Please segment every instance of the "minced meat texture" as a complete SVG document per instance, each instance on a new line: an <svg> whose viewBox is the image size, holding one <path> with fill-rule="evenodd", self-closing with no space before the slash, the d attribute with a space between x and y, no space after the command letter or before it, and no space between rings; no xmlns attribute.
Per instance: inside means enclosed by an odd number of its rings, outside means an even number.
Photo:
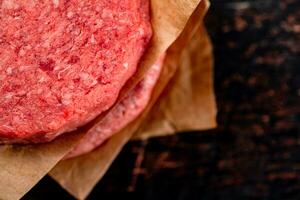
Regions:
<svg viewBox="0 0 300 200"><path fill-rule="evenodd" d="M0 139L2 143L28 142L43 142L51 140L62 133L70 131L85 124L110 107L115 101L121 88L134 73L140 58L145 50L151 36L151 28L149 16L149 0L45 0L41 1L35 0L0 0Z"/></svg>
<svg viewBox="0 0 300 200"><path fill-rule="evenodd" d="M138 83L136 87L131 90L124 99L115 106L100 122L95 125L90 129L79 143L65 158L70 158L78 156L89 152L93 150L99 146L110 137L114 134L118 132L140 115L147 105L149 101L154 87L159 77L161 71L164 58L163 54L158 60L148 71L142 80Z"/></svg>

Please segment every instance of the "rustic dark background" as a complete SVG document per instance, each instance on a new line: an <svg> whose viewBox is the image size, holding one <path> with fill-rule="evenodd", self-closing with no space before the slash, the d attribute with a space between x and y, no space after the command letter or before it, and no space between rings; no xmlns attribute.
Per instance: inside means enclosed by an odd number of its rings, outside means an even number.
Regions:
<svg viewBox="0 0 300 200"><path fill-rule="evenodd" d="M212 0L212 5L206 23L214 45L215 63L215 87L219 111L218 118L219 128L215 130L182 134L150 140L146 142L132 142L127 145L118 157L108 172L93 191L88 199L110 199L121 194L123 198L129 198L149 200L155 199L190 200L205 200L264 199L300 199L300 65L300 0ZM53 181L49 177L45 177L24 199L73 199Z"/></svg>

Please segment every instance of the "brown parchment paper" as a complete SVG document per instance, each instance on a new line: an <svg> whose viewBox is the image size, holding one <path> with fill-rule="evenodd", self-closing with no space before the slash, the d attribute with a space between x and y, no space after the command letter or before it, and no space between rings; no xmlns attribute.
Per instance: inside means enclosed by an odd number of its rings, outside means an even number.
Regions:
<svg viewBox="0 0 300 200"><path fill-rule="evenodd" d="M134 77L129 80L126 85L121 92L120 97L121 100L131 88L142 78L144 74L151 65L155 62L157 58L165 52L170 45L174 42L174 38L177 38L185 27L188 20L201 1L202 0L150 0L151 6L151 22L153 29L153 35L151 43L148 49L141 62L141 65L134 76Z"/></svg>
<svg viewBox="0 0 300 200"><path fill-rule="evenodd" d="M64 188L71 194L78 199L85 199L95 185L100 180L122 148L137 130L148 114L160 94L176 71L177 68L182 61L182 59L186 60L190 60L190 49L197 50L202 49L200 48L207 49L203 53L208 60L208 64L198 68L205 68L202 70L197 70L196 76L202 71L209 75L207 76L202 76L208 81L203 81L204 84L197 93L201 93L202 88L211 97L212 103L210 104L214 105L211 76L211 64L212 60L209 41L204 29L197 27L201 26L201 21L208 7L208 1L203 1L199 6L196 13L192 16L183 34L177 40L168 51L166 61L164 65L163 70L150 102L143 114L137 119L120 132L116 134L103 145L101 147L90 153L76 158L59 162L51 171L49 174L53 178ZM177 75L179 73L189 74L185 76L181 79L191 79L190 73L196 73L190 69L185 71L177 71ZM200 39L193 39L192 43L185 48L183 48L195 32ZM215 125L211 122L207 127L211 127ZM187 87L192 90L190 83ZM214 110L213 105L207 110L211 109ZM202 45L208 45L208 47L202 47ZM176 77L175 82L179 81ZM207 85L209 89L205 89ZM209 113L214 113L211 110ZM190 64L188 68L192 67ZM204 39L207 42L203 42Z"/></svg>
<svg viewBox="0 0 300 200"><path fill-rule="evenodd" d="M101 146L101 147L90 153L82 156L67 160L61 161L50 171L49 175L54 179L64 188L71 194L78 199L85 199L90 192L96 184L102 177L125 144L128 142L141 123L145 118L150 109L155 102L162 91L176 70L176 66L171 65L171 60L168 65L164 67L163 74L160 78L152 96L149 104L143 113L135 120L127 126L121 131L108 140L108 142Z"/></svg>
<svg viewBox="0 0 300 200"><path fill-rule="evenodd" d="M188 47L184 49L180 61L178 70L162 96L155 105L140 127L138 132L134 135L133 139L149 139L147 138L173 134L184 131L188 131L210 129L216 127L216 116L217 112L213 86L213 69L212 46L208 36L203 26L202 25L193 38Z"/></svg>
<svg viewBox="0 0 300 200"><path fill-rule="evenodd" d="M10 200L19 199L37 183L56 163L76 145L84 133L85 128L82 128L59 139L48 144L34 145L28 145L24 146L18 145L0 145L0 200ZM139 70L133 79L129 81L126 88L132 88L136 82L140 79L145 71L175 40L179 36L193 12L201 0L151 0L151 8L152 14L151 19L154 32L154 36L150 44L149 50L146 53L140 64ZM120 140L126 140L126 137L121 138L122 134L119 134ZM121 93L120 98L127 91L125 90ZM96 123L97 119L93 122ZM117 148L122 148L118 146Z"/></svg>
<svg viewBox="0 0 300 200"><path fill-rule="evenodd" d="M57 162L62 159L66 152L68 152L72 146L76 144L78 140L83 135L77 134L72 135L66 135L53 142L45 144L35 145L28 145L24 146L18 145L1 145L0 148L0 200L12 200L19 199L35 185L42 177L46 175Z"/></svg>

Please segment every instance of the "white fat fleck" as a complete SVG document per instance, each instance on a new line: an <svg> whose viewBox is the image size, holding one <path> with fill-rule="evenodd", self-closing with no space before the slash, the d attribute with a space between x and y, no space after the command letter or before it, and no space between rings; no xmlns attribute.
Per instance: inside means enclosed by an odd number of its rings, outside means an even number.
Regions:
<svg viewBox="0 0 300 200"><path fill-rule="evenodd" d="M135 104L133 103L132 102L129 106L130 109L135 109Z"/></svg>
<svg viewBox="0 0 300 200"><path fill-rule="evenodd" d="M21 66L18 68L19 72L22 72L29 68L29 66L23 66L25 65Z"/></svg>
<svg viewBox="0 0 300 200"><path fill-rule="evenodd" d="M91 42L92 44L96 44L97 42L93 33L91 36Z"/></svg>
<svg viewBox="0 0 300 200"><path fill-rule="evenodd" d="M3 127L10 130L14 130L12 126L4 125L1 126Z"/></svg>
<svg viewBox="0 0 300 200"><path fill-rule="evenodd" d="M66 68L61 70L61 71L58 72L58 79L61 79L62 76L61 75L62 73L70 69L72 67L70 66L66 67ZM60 69L59 65L57 68L54 68L55 72L56 71Z"/></svg>
<svg viewBox="0 0 300 200"><path fill-rule="evenodd" d="M113 14L109 11L111 10L105 9L102 11L101 17L105 19L106 18L112 19L113 18Z"/></svg>
<svg viewBox="0 0 300 200"><path fill-rule="evenodd" d="M61 69L61 66L59 65L57 65L54 67L54 71L57 71ZM61 70L64 71L64 70L65 69Z"/></svg>
<svg viewBox="0 0 300 200"><path fill-rule="evenodd" d="M98 82L93 76L85 72L81 72L80 74L79 72L79 76L82 81L82 83L86 85L87 86L91 87L95 86Z"/></svg>
<svg viewBox="0 0 300 200"><path fill-rule="evenodd" d="M56 9L59 5L59 0L52 0L52 1L54 5L55 8L56 6Z"/></svg>
<svg viewBox="0 0 300 200"><path fill-rule="evenodd" d="M44 89L39 88L37 91L37 94L42 94L43 90Z"/></svg>
<svg viewBox="0 0 300 200"><path fill-rule="evenodd" d="M140 35L144 35L145 33L143 28L139 28L138 31L138 32Z"/></svg>
<svg viewBox="0 0 300 200"><path fill-rule="evenodd" d="M127 69L128 69L128 65L130 65L126 62L127 63L123 63L124 68Z"/></svg>
<svg viewBox="0 0 300 200"><path fill-rule="evenodd" d="M75 27L72 32L72 34L76 35L74 36L79 36L81 33L81 29L79 27Z"/></svg>
<svg viewBox="0 0 300 200"><path fill-rule="evenodd" d="M49 123L47 127L54 128L56 128L58 123L57 121L53 121Z"/></svg>
<svg viewBox="0 0 300 200"><path fill-rule="evenodd" d="M20 116L16 115L15 114L12 118L12 120L16 123L22 122L21 121L21 120Z"/></svg>
<svg viewBox="0 0 300 200"><path fill-rule="evenodd" d="M27 7L33 9L35 6L37 2L36 0L28 0L30 1L27 0L26 5Z"/></svg>
<svg viewBox="0 0 300 200"><path fill-rule="evenodd" d="M91 87L95 86L95 85L99 82L95 79L94 78L90 86Z"/></svg>
<svg viewBox="0 0 300 200"><path fill-rule="evenodd" d="M125 23L123 24L127 23L127 20L121 19L120 18L119 23Z"/></svg>
<svg viewBox="0 0 300 200"><path fill-rule="evenodd" d="M72 96L72 94L70 93L65 93L63 96L64 99L70 99Z"/></svg>
<svg viewBox="0 0 300 200"><path fill-rule="evenodd" d="M46 99L50 97L51 97L52 94L53 93L49 92L45 94L44 98Z"/></svg>
<svg viewBox="0 0 300 200"><path fill-rule="evenodd" d="M8 75L12 75L12 68L10 67L9 66L6 70L6 74Z"/></svg>
<svg viewBox="0 0 300 200"><path fill-rule="evenodd" d="M38 80L39 83L41 83L45 82L45 77L43 76L39 78L41 79Z"/></svg>
<svg viewBox="0 0 300 200"><path fill-rule="evenodd" d="M84 72L81 72L79 75L80 79L83 80L87 80L89 78L89 74Z"/></svg>
<svg viewBox="0 0 300 200"><path fill-rule="evenodd" d="M73 17L73 12L71 11L70 10L67 14L67 16L69 19Z"/></svg>
<svg viewBox="0 0 300 200"><path fill-rule="evenodd" d="M30 45L28 45L23 48L26 50L31 50L32 48L32 46Z"/></svg>
<svg viewBox="0 0 300 200"><path fill-rule="evenodd" d="M96 19L94 23L95 23L95 28L101 28L103 25L103 20L99 18L100 19Z"/></svg>
<svg viewBox="0 0 300 200"><path fill-rule="evenodd" d="M5 9L18 9L19 7L19 5L14 1L16 0L4 0L2 3L2 8Z"/></svg>
<svg viewBox="0 0 300 200"><path fill-rule="evenodd" d="M12 92L10 92L4 95L5 100L6 99L10 99L16 94Z"/></svg>
<svg viewBox="0 0 300 200"><path fill-rule="evenodd" d="M19 96L23 96L26 95L27 92L25 91L20 91L16 94Z"/></svg>
<svg viewBox="0 0 300 200"><path fill-rule="evenodd" d="M160 65L159 64L155 64L151 67L155 70L159 70L160 69Z"/></svg>
<svg viewBox="0 0 300 200"><path fill-rule="evenodd" d="M20 56L24 56L26 52L22 49L20 49L19 54Z"/></svg>
<svg viewBox="0 0 300 200"><path fill-rule="evenodd" d="M26 94L27 97L31 97L34 93L35 94L36 91L32 90L33 91L30 91L27 93Z"/></svg>
<svg viewBox="0 0 300 200"><path fill-rule="evenodd" d="M50 47L50 40L45 40L43 44L42 43L42 47L46 48Z"/></svg>
<svg viewBox="0 0 300 200"><path fill-rule="evenodd" d="M71 102L72 94L68 93L67 93L63 95L62 98L62 103L65 105L69 105Z"/></svg>

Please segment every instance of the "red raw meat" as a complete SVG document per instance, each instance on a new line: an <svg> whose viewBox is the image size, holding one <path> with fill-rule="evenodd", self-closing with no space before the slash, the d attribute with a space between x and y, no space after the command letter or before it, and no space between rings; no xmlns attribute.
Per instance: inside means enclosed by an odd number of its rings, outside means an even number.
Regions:
<svg viewBox="0 0 300 200"><path fill-rule="evenodd" d="M144 109L148 103L150 99L152 91L158 79L162 67L164 55L148 70L145 76L138 84L135 88L131 90L123 100L119 103L97 124L92 127L83 138L80 142L65 158L70 158L84 154L89 152L99 146L107 139L119 131L136 118L137 118Z"/></svg>
<svg viewBox="0 0 300 200"><path fill-rule="evenodd" d="M65 132L71 131L85 124L113 105L121 88L134 73L141 56L145 50L152 34L149 16L149 0L45 0L41 1L31 0L0 0L0 143L46 142Z"/></svg>

